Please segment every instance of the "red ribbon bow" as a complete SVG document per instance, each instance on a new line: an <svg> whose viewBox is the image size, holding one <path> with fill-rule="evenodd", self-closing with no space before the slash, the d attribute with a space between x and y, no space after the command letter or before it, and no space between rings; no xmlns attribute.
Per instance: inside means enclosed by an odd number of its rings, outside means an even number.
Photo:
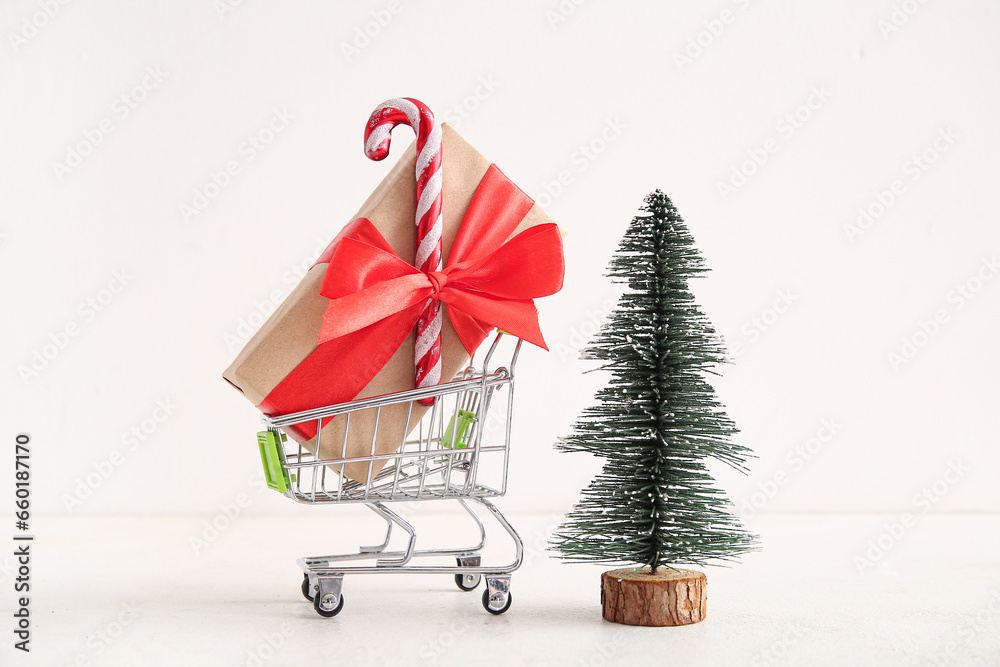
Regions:
<svg viewBox="0 0 1000 667"><path fill-rule="evenodd" d="M555 293L562 287L564 271L562 243L556 224L535 225L504 243L535 203L492 165L484 176L464 216L443 271L425 274L401 259L367 218L354 221L321 261L329 261L320 293L329 299L318 339L319 347L267 396L260 407L266 414L279 414L351 400L381 369L406 338L430 299L437 299L447 305L447 313L462 344L471 356L494 326L546 349L533 299Z"/></svg>
<svg viewBox="0 0 1000 667"><path fill-rule="evenodd" d="M547 349L538 324L533 298L552 294L561 289L564 269L558 228L553 224L538 225L522 232L507 243L502 243L534 203L493 166L483 181L467 211L443 272L423 273L400 258L368 220L361 219L353 234L341 241L332 258L321 289L323 295L330 298L319 337L321 344L389 319L393 329L405 335L412 328L429 299L436 299L448 305L448 313L462 345L472 354L493 326ZM506 219L496 220L497 213Z"/></svg>

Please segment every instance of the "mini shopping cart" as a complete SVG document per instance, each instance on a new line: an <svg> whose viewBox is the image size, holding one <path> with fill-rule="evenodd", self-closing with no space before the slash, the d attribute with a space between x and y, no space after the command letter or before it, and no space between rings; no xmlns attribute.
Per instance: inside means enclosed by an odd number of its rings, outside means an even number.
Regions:
<svg viewBox="0 0 1000 667"><path fill-rule="evenodd" d="M385 539L378 546L360 547L356 553L304 557L296 561L303 572L302 592L322 617L334 617L344 608L343 579L346 574L402 573L451 574L462 591L473 591L485 576L482 604L492 614L504 614L511 605L510 578L522 562L523 544L517 532L489 499L504 495L506 490L515 366L522 341L498 332L488 349L480 370L471 365L453 381L434 386L348 402L286 415L263 418L267 429L257 435L268 486L303 504L362 503L386 521ZM478 542L459 548L416 549L417 530L388 506L392 502L454 500L466 511L478 529ZM474 507L484 508L504 529L515 545L514 560L507 565L484 565L480 553L487 543L487 528ZM383 412L401 413L405 405L406 423L398 452L376 455L376 443ZM320 431L325 419L340 416L344 418L343 444L340 458L320 458ZM366 424L373 424L370 452L365 456L346 456L352 416L357 424L363 413ZM313 453L286 437L281 428L316 421L317 439ZM508 367L489 368L502 339L515 340ZM337 473L336 466L367 464L368 475L358 482ZM409 536L404 550L388 551L394 525ZM414 428L410 428L415 401L433 399L433 403ZM456 565L410 564L416 559L455 559Z"/></svg>

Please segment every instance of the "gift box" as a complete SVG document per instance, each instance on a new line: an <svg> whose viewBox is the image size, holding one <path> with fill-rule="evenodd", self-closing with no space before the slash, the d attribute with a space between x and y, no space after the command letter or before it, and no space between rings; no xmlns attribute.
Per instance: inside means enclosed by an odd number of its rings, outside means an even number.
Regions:
<svg viewBox="0 0 1000 667"><path fill-rule="evenodd" d="M563 262L559 229L545 213L448 125L441 124L443 273L423 274L413 268L417 246L415 223L417 146L415 141L296 287L246 345L222 376L265 414L271 416L414 389L415 335L412 322L429 298L441 300L444 313L441 330L441 380L446 383L469 364L470 355L495 326L544 347L532 299L561 289ZM322 424L320 459L369 456L375 432L374 415L366 411L353 414L347 439L343 415ZM415 428L427 407L413 402L382 407L373 452L381 456L398 450L407 430ZM342 472L348 478L361 481L377 472L386 461L347 464ZM285 430L310 452L315 452L316 427L314 423ZM404 296L410 305L395 311Z"/></svg>

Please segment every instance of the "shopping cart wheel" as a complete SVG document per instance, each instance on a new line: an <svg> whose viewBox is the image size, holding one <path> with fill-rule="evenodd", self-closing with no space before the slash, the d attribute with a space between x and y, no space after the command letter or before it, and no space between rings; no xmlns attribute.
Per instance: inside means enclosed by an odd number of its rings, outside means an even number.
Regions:
<svg viewBox="0 0 1000 667"><path fill-rule="evenodd" d="M482 576L478 574L460 574L455 574L455 581L458 588L464 591L472 591L478 586L481 580ZM480 563L480 557L477 555L473 556L461 557L455 558L459 567L472 566L478 566Z"/></svg>
<svg viewBox="0 0 1000 667"><path fill-rule="evenodd" d="M342 610L344 606L344 594L339 595L339 604L334 608L335 595L330 594L318 595L313 599L315 611L321 616L329 618L338 615Z"/></svg>
<svg viewBox="0 0 1000 667"><path fill-rule="evenodd" d="M455 581L458 588L464 591L472 591L477 587L481 580L481 575L467 574L455 574Z"/></svg>
<svg viewBox="0 0 1000 667"><path fill-rule="evenodd" d="M310 585L309 575L304 573L303 583L302 581L301 590L303 595L308 601L312 602L314 601L313 586ZM318 588L318 583L315 587Z"/></svg>
<svg viewBox="0 0 1000 667"><path fill-rule="evenodd" d="M489 588L483 592L482 602L485 609L492 614L496 615L500 615L506 612L510 607L512 603L512 596L509 591L502 595L505 600L501 600L498 595L491 597Z"/></svg>

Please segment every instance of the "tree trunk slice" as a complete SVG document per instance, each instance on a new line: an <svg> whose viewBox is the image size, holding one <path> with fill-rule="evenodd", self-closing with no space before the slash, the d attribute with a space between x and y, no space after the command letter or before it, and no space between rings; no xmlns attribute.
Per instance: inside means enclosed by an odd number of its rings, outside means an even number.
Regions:
<svg viewBox="0 0 1000 667"><path fill-rule="evenodd" d="M706 596L707 579L703 573L691 570L660 567L654 576L647 567L639 570L629 568L607 571L602 574L602 585L601 596L604 619L622 624L648 626L673 626L691 624L703 620L706 615Z"/></svg>

